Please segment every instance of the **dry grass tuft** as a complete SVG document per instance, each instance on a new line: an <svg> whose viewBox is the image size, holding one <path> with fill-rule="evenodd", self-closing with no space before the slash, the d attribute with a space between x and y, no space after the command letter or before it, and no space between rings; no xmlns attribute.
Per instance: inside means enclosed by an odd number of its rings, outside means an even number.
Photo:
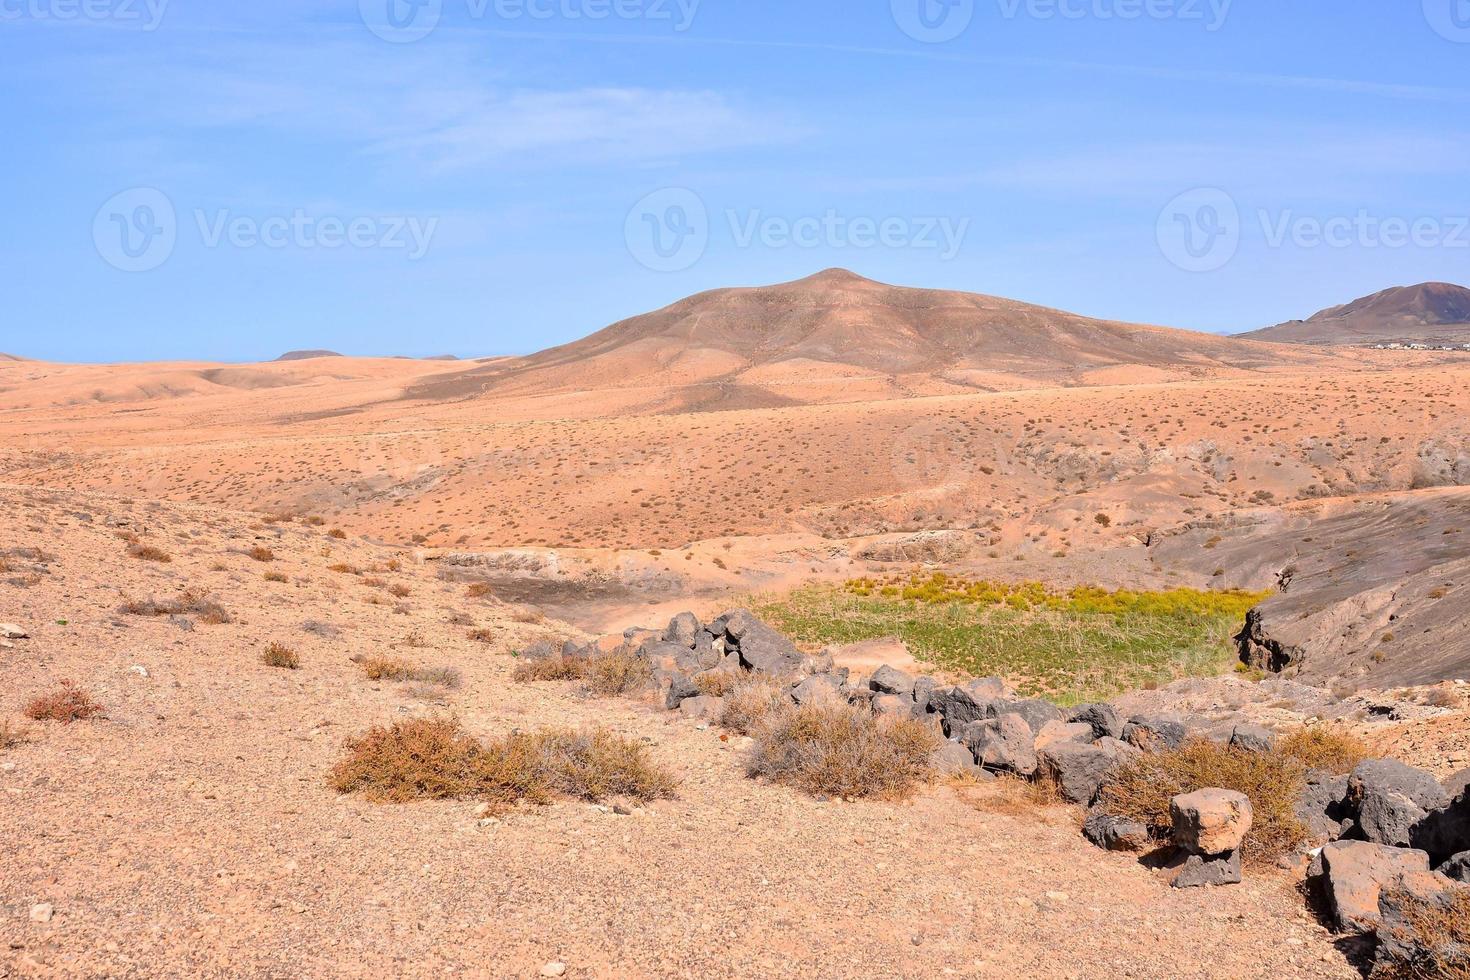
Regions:
<svg viewBox="0 0 1470 980"><path fill-rule="evenodd" d="M133 558L161 563L169 563L173 560L168 553L156 546L136 543L127 548L127 553Z"/></svg>
<svg viewBox="0 0 1470 980"><path fill-rule="evenodd" d="M601 697L618 696L643 687L652 679L652 669L648 662L631 653L619 653L615 652L591 658L586 664L585 677L590 692Z"/></svg>
<svg viewBox="0 0 1470 980"><path fill-rule="evenodd" d="M466 590L467 597L471 599L480 599L493 596L493 592L491 587L488 583L480 582L470 583Z"/></svg>
<svg viewBox="0 0 1470 980"><path fill-rule="evenodd" d="M790 699L778 683L760 675L747 675L737 678L737 683L726 695L719 723L723 727L740 734L749 735L772 715L790 705Z"/></svg>
<svg viewBox="0 0 1470 980"><path fill-rule="evenodd" d="M1278 752L1300 761L1307 770L1321 770L1337 775L1348 773L1372 754L1368 746L1362 739L1343 729L1325 725L1318 725L1293 731L1278 743Z"/></svg>
<svg viewBox="0 0 1470 980"><path fill-rule="evenodd" d="M269 667L293 670L299 669L301 665L300 656L292 649L277 642L270 642L261 657L263 663Z"/></svg>
<svg viewBox="0 0 1470 980"><path fill-rule="evenodd" d="M535 734L517 733L486 745L463 731L456 719L414 719L374 729L348 743L346 755L331 772L328 783L340 793L361 793L372 802L395 803L434 799L481 798L500 808L525 800L544 804L556 793L594 801L618 795L647 800L672 796L677 782L649 758L646 747L604 731L546 730Z"/></svg>
<svg viewBox="0 0 1470 980"><path fill-rule="evenodd" d="M619 796L648 801L673 797L678 781L652 761L645 746L601 729L591 731L547 730L532 736L511 736L531 739L549 784L556 793L593 801Z"/></svg>
<svg viewBox="0 0 1470 980"><path fill-rule="evenodd" d="M722 670L716 669L696 675L694 681L702 695L714 697L725 697L731 694L741 685L742 675L732 670Z"/></svg>
<svg viewBox="0 0 1470 980"><path fill-rule="evenodd" d="M916 720L880 718L864 708L844 704L789 706L772 713L752 732L756 743L748 767L750 773L812 793L844 798L903 799L930 776L929 758L940 740L930 727Z"/></svg>
<svg viewBox="0 0 1470 980"><path fill-rule="evenodd" d="M369 680L406 680L410 678L413 672L413 668L403 660L385 655L371 655L361 660L360 665Z"/></svg>
<svg viewBox="0 0 1470 980"><path fill-rule="evenodd" d="M158 617L174 615L197 615L200 622L210 625L230 624L231 617L224 607L204 593L191 589L186 589L177 598L160 602L151 598L144 600L125 600L118 610L122 614L150 617Z"/></svg>
<svg viewBox="0 0 1470 980"><path fill-rule="evenodd" d="M1305 785L1306 767L1298 757L1280 752L1268 753L1251 752L1200 739L1188 741L1177 749L1143 756L1119 771L1103 791L1100 805L1110 812L1142 821L1157 839L1167 839L1171 830L1170 802L1174 796L1207 788L1233 790L1245 794L1251 802L1255 819L1242 848L1243 859L1257 866L1267 865L1307 840L1308 831L1295 814L1296 802Z"/></svg>
<svg viewBox="0 0 1470 980"><path fill-rule="evenodd" d="M274 561L276 556L270 548L258 545L254 547L247 552L248 557L259 562L269 562Z"/></svg>
<svg viewBox="0 0 1470 980"><path fill-rule="evenodd" d="M555 682L582 680L586 677L587 661L562 657L554 657L545 659L521 660L515 668L512 675L513 680L520 683Z"/></svg>
<svg viewBox="0 0 1470 980"><path fill-rule="evenodd" d="M1399 905L1402 911L1404 924L1393 932L1397 948L1410 950L1411 960L1392 960L1379 964L1372 974L1373 980L1470 980L1470 889L1456 888L1443 902L1422 900L1401 888L1385 897Z"/></svg>
<svg viewBox="0 0 1470 980"><path fill-rule="evenodd" d="M52 721L67 724L92 718L103 713L104 709L89 693L70 680L63 680L56 691L34 697L25 707L24 714L33 721Z"/></svg>
<svg viewBox="0 0 1470 980"><path fill-rule="evenodd" d="M989 782L974 782L972 777L959 777L959 781L972 791L963 796L971 806L980 811L1033 820L1038 819L1045 823L1053 823L1046 811L1066 805L1054 780L1048 778L1026 779L1010 775L1001 775Z"/></svg>

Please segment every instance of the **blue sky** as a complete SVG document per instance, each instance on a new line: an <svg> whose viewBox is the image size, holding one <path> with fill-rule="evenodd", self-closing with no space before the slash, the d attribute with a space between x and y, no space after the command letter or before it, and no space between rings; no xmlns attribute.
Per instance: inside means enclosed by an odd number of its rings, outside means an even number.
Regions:
<svg viewBox="0 0 1470 980"><path fill-rule="evenodd" d="M396 0L0 0L0 115L5 166L0 350L50 360L265 359L292 348L325 347L352 354L521 353L557 344L705 288L782 281L838 265L884 281L998 294L1099 316L1217 331L1250 330L1397 284L1437 279L1470 284L1470 0L845 0Z"/></svg>

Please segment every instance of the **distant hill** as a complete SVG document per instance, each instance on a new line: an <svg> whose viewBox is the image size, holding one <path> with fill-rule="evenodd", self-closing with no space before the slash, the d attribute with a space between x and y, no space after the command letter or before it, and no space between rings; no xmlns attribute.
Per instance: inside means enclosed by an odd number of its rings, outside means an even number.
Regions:
<svg viewBox="0 0 1470 980"><path fill-rule="evenodd" d="M0 361L19 362L27 360L18 356L4 353L5 352L0 352Z"/></svg>
<svg viewBox="0 0 1470 980"><path fill-rule="evenodd" d="M345 356L331 350L299 350L285 353L274 360L278 362L284 362L320 358Z"/></svg>
<svg viewBox="0 0 1470 980"><path fill-rule="evenodd" d="M1235 370L1269 369L1294 360L1290 351L1217 335L1097 319L994 296L886 285L838 268L796 281L767 287L719 289L691 296L661 310L627 319L578 341L526 357L434 379L408 392L410 398L448 398L629 387L680 387L684 403L717 400L721 407L760 407L776 403L839 400L861 390L865 397L892 397L1025 387L1036 384L1100 384L1165 381Z"/></svg>
<svg viewBox="0 0 1470 980"><path fill-rule="evenodd" d="M1432 282L1411 286L1390 288L1344 305L1323 310L1306 320L1294 321L1240 335L1244 338L1281 343L1328 345L1355 345L1389 343L1470 344L1470 289L1449 283Z"/></svg>

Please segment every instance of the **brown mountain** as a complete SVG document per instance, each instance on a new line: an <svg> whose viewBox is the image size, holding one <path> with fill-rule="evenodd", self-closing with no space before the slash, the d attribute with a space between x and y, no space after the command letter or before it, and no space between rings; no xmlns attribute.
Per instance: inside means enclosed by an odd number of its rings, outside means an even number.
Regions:
<svg viewBox="0 0 1470 980"><path fill-rule="evenodd" d="M286 362L322 358L339 358L343 356L339 353L328 350L313 349L311 350L298 350L285 353L276 358L275 362Z"/></svg>
<svg viewBox="0 0 1470 980"><path fill-rule="evenodd" d="M665 308L617 323L574 343L427 383L408 393L415 398L461 397L474 394L519 395L598 388L681 388L677 402L690 406L757 407L763 404L936 394L979 389L998 390L1048 384L1096 384L1164 381L1238 371L1262 370L1315 357L1223 336L1097 319L1007 299L961 292L890 286L835 268L794 282L765 287L720 289L694 295Z"/></svg>
<svg viewBox="0 0 1470 980"><path fill-rule="evenodd" d="M1390 288L1344 305L1324 310L1303 321L1293 321L1241 335L1246 338L1281 343L1310 344L1346 344L1409 343L1454 344L1470 343L1470 289L1449 283L1433 282L1411 286Z"/></svg>

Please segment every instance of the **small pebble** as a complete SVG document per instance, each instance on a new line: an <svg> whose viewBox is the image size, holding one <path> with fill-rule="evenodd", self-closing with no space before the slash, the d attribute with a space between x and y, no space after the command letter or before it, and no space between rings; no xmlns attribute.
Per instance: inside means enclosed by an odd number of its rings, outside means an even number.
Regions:
<svg viewBox="0 0 1470 980"><path fill-rule="evenodd" d="M546 977L559 977L564 975L567 969L566 964L558 961L553 961L546 964L540 969L540 975Z"/></svg>
<svg viewBox="0 0 1470 980"><path fill-rule="evenodd" d="M37 923L47 923L53 920L54 910L52 905L48 903L40 903L32 906L29 913L30 921Z"/></svg>

